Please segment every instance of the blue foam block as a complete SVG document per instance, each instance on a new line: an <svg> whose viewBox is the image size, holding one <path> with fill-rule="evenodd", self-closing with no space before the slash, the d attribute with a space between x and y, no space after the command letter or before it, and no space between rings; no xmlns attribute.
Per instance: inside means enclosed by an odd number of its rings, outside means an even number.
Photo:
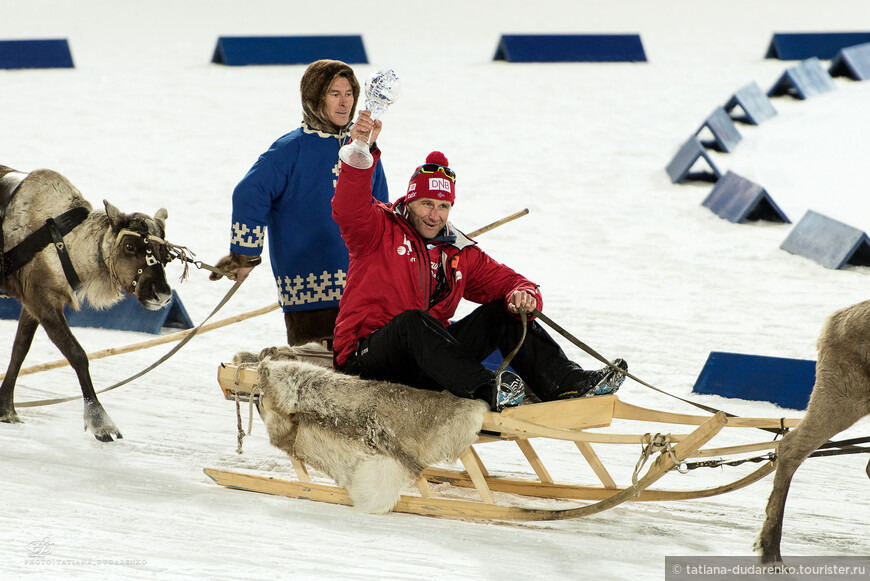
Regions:
<svg viewBox="0 0 870 581"><path fill-rule="evenodd" d="M734 173L729 170L716 184L711 192L702 204L720 217L734 223L762 220L771 222L790 223L790 221L769 195L765 189L759 185Z"/></svg>
<svg viewBox="0 0 870 581"><path fill-rule="evenodd" d="M711 352L693 388L694 393L712 395L756 401L767 401L784 408L800 410L806 409L815 381L815 361L720 352Z"/></svg>
<svg viewBox="0 0 870 581"><path fill-rule="evenodd" d="M794 254L809 258L830 269L841 269L847 264L862 266L870 266L870 239L865 232L813 211L809 210L781 244L780 248Z"/></svg>
<svg viewBox="0 0 870 581"><path fill-rule="evenodd" d="M55 68L73 68L74 66L67 39L38 39L36 40L0 40L0 69Z"/></svg>
<svg viewBox="0 0 870 581"><path fill-rule="evenodd" d="M863 44L846 48L840 51L834 58L829 69L830 76L845 76L859 81L870 80L870 42Z"/></svg>
<svg viewBox="0 0 870 581"><path fill-rule="evenodd" d="M742 138L733 121L723 107L717 107L694 134L700 138L706 129L712 134L713 142L702 141L702 145L708 148L714 149L721 152L728 153L732 152L740 142Z"/></svg>
<svg viewBox="0 0 870 581"><path fill-rule="evenodd" d="M721 177L721 173L715 165L706 150L697 137L693 135L682 146L666 168L667 172L671 179L672 183L681 183L688 180L716 181ZM702 157L710 167L711 172L703 171L691 171L696 162Z"/></svg>
<svg viewBox="0 0 870 581"><path fill-rule="evenodd" d="M790 95L802 99L807 99L836 89L833 79L817 58L813 57L793 67L788 68L768 92L768 96L775 96Z"/></svg>
<svg viewBox="0 0 870 581"><path fill-rule="evenodd" d="M516 63L543 62L646 62L647 60L639 34L506 34L501 37L493 60L503 60Z"/></svg>
<svg viewBox="0 0 870 581"><path fill-rule="evenodd" d="M15 299L7 297L0 297L0 319L13 319L17 320L20 314L21 308L20 303Z"/></svg>
<svg viewBox="0 0 870 581"><path fill-rule="evenodd" d="M329 59L340 60L349 64L368 64L368 61L361 35L325 36L256 36L252 37L236 36L225 36L219 37L211 62L231 66L262 65L306 65L320 59Z"/></svg>
<svg viewBox="0 0 870 581"><path fill-rule="evenodd" d="M855 45L870 42L870 32L814 32L810 33L774 33L765 58L777 58L783 60L801 60L813 57L825 60L832 59L841 49Z"/></svg>
<svg viewBox="0 0 870 581"><path fill-rule="evenodd" d="M488 356L484 361L482 361L483 366L492 371L496 371L501 364L503 363L504 359L501 354L499 350L496 350ZM507 369L514 371L512 367L508 366Z"/></svg>
<svg viewBox="0 0 870 581"><path fill-rule="evenodd" d="M98 311L85 302L79 312L67 307L63 310L69 326L90 327L141 332L154 334L158 334L165 328L182 330L192 328L193 324L177 293L173 289L171 303L160 310L152 311L143 307L133 295L125 295L124 299L109 309ZM21 307L17 300L10 298L0 298L0 319L16 319L20 316Z"/></svg>
<svg viewBox="0 0 870 581"><path fill-rule="evenodd" d="M753 82L738 90L727 102L724 107L734 121L758 125L777 114L777 112L766 95L761 90L757 83ZM742 110L742 115L737 111L738 107Z"/></svg>

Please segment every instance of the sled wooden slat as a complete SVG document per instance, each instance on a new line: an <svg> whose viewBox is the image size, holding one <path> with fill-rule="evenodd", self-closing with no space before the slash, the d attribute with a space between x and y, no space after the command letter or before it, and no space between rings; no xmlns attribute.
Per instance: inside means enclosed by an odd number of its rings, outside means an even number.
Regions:
<svg viewBox="0 0 870 581"><path fill-rule="evenodd" d="M427 479L421 475L421 476L416 479L415 484L422 497L427 498L433 497L431 488Z"/></svg>
<svg viewBox="0 0 870 581"><path fill-rule="evenodd" d="M228 488L350 506L352 502L348 494L344 489L328 485L313 483L303 483L255 475L205 468L204 473L217 483ZM515 507L459 500L426 498L403 495L395 506L393 511L422 515L467 518L515 520L542 520L537 511Z"/></svg>
<svg viewBox="0 0 870 581"><path fill-rule="evenodd" d="M484 477L489 477L489 474L485 466L473 446L470 446L469 449L471 452L479 467L481 472Z"/></svg>
<svg viewBox="0 0 870 581"><path fill-rule="evenodd" d="M585 486L573 484L543 483L530 480L523 480L494 477L486 480L491 491L535 497L584 500L596 501L604 499L625 488L612 489L595 486ZM715 496L743 488L769 475L775 468L775 463L768 461L751 473L725 485L695 490L679 490L645 489L639 495L628 499L629 502L638 502L688 500ZM474 487L466 473L443 469L430 468L423 473L429 481L437 484L444 483L462 487Z"/></svg>
<svg viewBox="0 0 870 581"><path fill-rule="evenodd" d="M309 474L307 468L304 463L296 459L297 458L290 457L291 463L296 473L298 479L302 482L307 483L312 481Z"/></svg>
<svg viewBox="0 0 870 581"><path fill-rule="evenodd" d="M581 398L519 406L505 409L500 414L490 413L486 417L510 418L561 429L586 429L611 426L614 407L617 401L617 396L609 395L589 398ZM484 430L488 429L484 424Z"/></svg>
<svg viewBox="0 0 870 581"><path fill-rule="evenodd" d="M717 456L724 456L742 453L747 453L765 450L774 450L778 447L779 441L764 442L716 448L708 448L700 450L691 456L694 458Z"/></svg>
<svg viewBox="0 0 870 581"><path fill-rule="evenodd" d="M483 502L491 504L495 502L493 495L487 484L482 468L482 464L471 446L458 458L466 468L466 472L480 495Z"/></svg>
<svg viewBox="0 0 870 581"><path fill-rule="evenodd" d="M531 444L527 439L518 439L516 441L523 454L538 477L541 482L550 483L554 482L539 456L537 454Z"/></svg>
<svg viewBox="0 0 870 581"><path fill-rule="evenodd" d="M617 444L642 444L645 434L615 434L556 428L503 416L492 412L486 412L484 415L483 430L502 433L504 437L532 438L537 437L578 442L587 442ZM681 441L689 434L671 434L671 441Z"/></svg>
<svg viewBox="0 0 870 581"><path fill-rule="evenodd" d="M606 469L598 456L594 451L589 443L585 442L575 442L575 444L605 488L610 489L616 489L617 485Z"/></svg>
<svg viewBox="0 0 870 581"><path fill-rule="evenodd" d="M688 425L700 425L710 416L679 414L646 408L629 404L620 400L614 407L614 418L651 422L670 423ZM728 417L728 427L773 428L783 427L788 428L796 427L800 421L800 418L752 418Z"/></svg>

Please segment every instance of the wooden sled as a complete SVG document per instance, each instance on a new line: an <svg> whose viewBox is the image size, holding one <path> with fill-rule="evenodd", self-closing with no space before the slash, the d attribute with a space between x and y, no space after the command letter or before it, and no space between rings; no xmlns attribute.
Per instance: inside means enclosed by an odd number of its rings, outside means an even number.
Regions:
<svg viewBox="0 0 870 581"><path fill-rule="evenodd" d="M653 484L675 468L682 469L689 458L731 457L740 454L776 449L777 442L769 441L719 447L703 447L725 428L790 428L799 424L800 418L730 418L721 412L705 416L674 413L635 406L621 401L616 394L563 401L523 405L496 413L486 411L478 441L459 457L465 470L429 467L416 482L418 494L403 494L393 511L445 517L529 521L568 519L591 515L629 501L667 501L710 497L742 488L759 480L775 469L774 461L768 460L752 472L724 485L688 490L650 489ZM331 484L314 482L305 464L291 457L297 480L283 480L272 477L207 468L203 471L217 483L230 488L345 505L353 504L345 489ZM541 438L573 442L599 482L592 485L557 483L532 446L531 439ZM515 442L530 466L532 473L522 478L499 476L486 468L474 446L495 442ZM218 381L226 398L241 401L257 400L257 369L221 364L218 371ZM630 445L634 452L642 451L629 484L618 485L593 448L593 444ZM628 425L640 423L649 431L631 433L610 431L615 420ZM680 433L670 433L673 425L691 427ZM578 501L593 501L578 506ZM649 468L642 472L649 459Z"/></svg>

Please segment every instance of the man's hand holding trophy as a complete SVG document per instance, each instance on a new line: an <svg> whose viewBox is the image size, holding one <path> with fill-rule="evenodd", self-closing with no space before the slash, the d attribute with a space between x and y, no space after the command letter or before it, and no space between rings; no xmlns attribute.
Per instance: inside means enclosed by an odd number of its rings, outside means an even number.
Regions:
<svg viewBox="0 0 870 581"><path fill-rule="evenodd" d="M351 131L355 138L352 142L342 147L339 152L339 158L350 166L360 169L366 169L372 166L373 158L369 151L369 145L372 141L372 135L376 136L375 129L379 129L378 119L398 97L400 86L399 78L392 69L375 71L365 82L366 103L366 110L370 112L370 116L361 115L356 125Z"/></svg>

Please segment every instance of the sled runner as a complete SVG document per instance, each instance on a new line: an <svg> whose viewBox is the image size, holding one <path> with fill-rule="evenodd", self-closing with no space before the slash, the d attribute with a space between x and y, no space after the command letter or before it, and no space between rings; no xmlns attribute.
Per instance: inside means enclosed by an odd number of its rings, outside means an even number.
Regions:
<svg viewBox="0 0 870 581"><path fill-rule="evenodd" d="M769 458L750 473L725 484L689 489L658 489L649 487L673 470L685 473L690 458L736 458L743 454L777 449L774 440L718 447L704 447L726 428L762 428L774 430L796 426L800 419L727 417L723 412L705 416L674 413L630 405L614 394L553 402L529 404L506 409L499 413L483 412L483 422L475 443L459 455L464 470L429 465L416 481L417 493L407 487L392 510L399 512L446 517L529 521L567 519L591 515L629 501L667 501L710 497L742 488L773 472L775 465ZM208 468L203 471L217 483L230 488L352 506L353 502L346 489L329 483L326 476L314 478L306 464L290 456L297 478L293 480ZM556 481L531 443L534 439L573 442L598 483L582 485ZM226 399L255 403L259 399L257 368L223 364L218 369L218 380ZM495 445L499 442L515 442L531 469L528 474L502 473L487 468L476 448ZM619 484L592 445L628 445L632 462L640 450L630 481Z"/></svg>

